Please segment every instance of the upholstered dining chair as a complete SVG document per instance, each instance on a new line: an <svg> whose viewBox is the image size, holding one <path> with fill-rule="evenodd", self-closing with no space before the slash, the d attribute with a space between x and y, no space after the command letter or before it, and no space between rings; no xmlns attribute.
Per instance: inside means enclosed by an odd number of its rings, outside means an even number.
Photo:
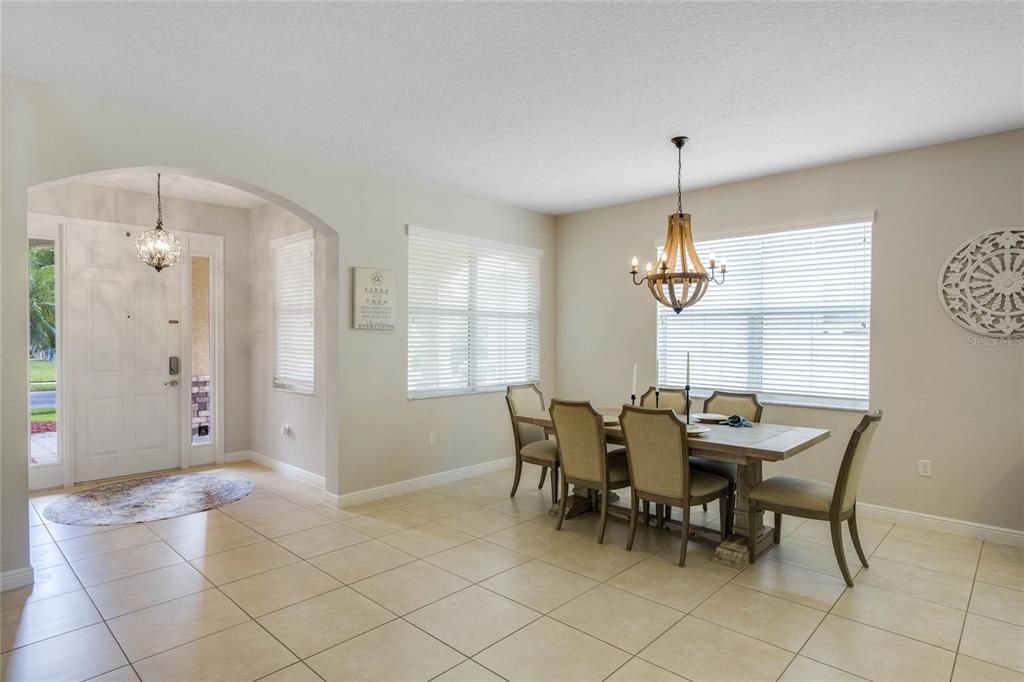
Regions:
<svg viewBox="0 0 1024 682"><path fill-rule="evenodd" d="M607 450L603 416L595 410L589 402L552 400L549 409L559 446L559 455L561 467L561 485L559 514L556 528L560 531L564 520L569 482L596 492L600 499L600 519L596 542L603 543L607 523L608 491L630 486L630 478L624 449Z"/></svg>
<svg viewBox="0 0 1024 682"><path fill-rule="evenodd" d="M690 506L718 499L722 518L721 537L724 542L728 534L730 510L729 481L719 476L690 468L686 425L672 409L652 409L625 405L619 418L625 438L631 482L631 500L630 529L626 549L631 550L635 536L640 500L651 501L667 507L678 506L682 511L682 538L679 559L679 566L685 565L689 531Z"/></svg>
<svg viewBox="0 0 1024 682"><path fill-rule="evenodd" d="M726 416L739 415L754 423L760 422L764 407L758 400L756 393L741 393L715 390L704 402L703 412L722 414Z"/></svg>
<svg viewBox="0 0 1024 682"><path fill-rule="evenodd" d="M506 388L506 401L511 419L515 445L515 472L510 497L515 497L520 481L523 462L542 466L538 489L543 487L548 470L551 469L551 494L552 504L557 503L559 462L557 442L548 439L542 427L518 422L515 417L519 414L543 413L544 407L543 394L536 385L532 384L511 385Z"/></svg>
<svg viewBox="0 0 1024 682"><path fill-rule="evenodd" d="M740 393L715 390L704 402L703 412L721 414L727 417L735 415L741 416L753 423L759 423L764 409L763 405L759 402L755 393ZM696 469L724 477L730 482L731 491L735 492L737 473L735 464L726 462L713 461L697 457L691 457L691 466ZM707 505L702 508L707 512Z"/></svg>
<svg viewBox="0 0 1024 682"><path fill-rule="evenodd" d="M685 414L687 406L686 392L682 389L661 387L656 393L656 387L651 386L640 397L640 406L645 407L665 409L671 409L681 414Z"/></svg>
<svg viewBox="0 0 1024 682"><path fill-rule="evenodd" d="M662 387L658 389L651 385L640 398L640 406L644 407L662 409L670 409L681 415L685 414L692 401L688 400L684 389ZM671 508L657 503L656 508L656 515L659 527L663 526L664 520L671 517ZM650 503L644 500L644 509L645 525L649 524L650 515L649 508Z"/></svg>
<svg viewBox="0 0 1024 682"><path fill-rule="evenodd" d="M854 586L846 560L842 532L842 522L847 520L853 544L862 565L867 568L868 562L860 542L856 521L856 498L862 471L875 431L883 416L880 410L864 416L851 435L840 466L835 485L795 477L781 476L772 477L753 487L749 494L752 512L774 511L774 541L777 545L781 540L781 515L785 514L805 518L829 521L833 547L838 564L847 585ZM755 539L752 535L748 538L750 562L754 561Z"/></svg>

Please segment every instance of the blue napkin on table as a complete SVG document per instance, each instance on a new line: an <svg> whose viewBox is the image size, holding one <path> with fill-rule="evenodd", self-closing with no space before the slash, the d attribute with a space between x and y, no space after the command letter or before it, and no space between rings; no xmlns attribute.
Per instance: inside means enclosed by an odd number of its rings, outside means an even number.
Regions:
<svg viewBox="0 0 1024 682"><path fill-rule="evenodd" d="M718 423L734 427L752 427L753 423L739 415L732 415L727 419Z"/></svg>

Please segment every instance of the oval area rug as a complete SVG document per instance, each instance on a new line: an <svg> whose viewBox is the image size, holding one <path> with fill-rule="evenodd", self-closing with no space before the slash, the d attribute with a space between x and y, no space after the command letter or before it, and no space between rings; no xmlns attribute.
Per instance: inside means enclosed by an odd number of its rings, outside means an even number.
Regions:
<svg viewBox="0 0 1024 682"><path fill-rule="evenodd" d="M241 499L250 493L254 486L253 482L233 474L214 471L114 482L68 495L48 505L42 513L46 518L57 523L72 525L114 525L153 521L186 515L219 507Z"/></svg>

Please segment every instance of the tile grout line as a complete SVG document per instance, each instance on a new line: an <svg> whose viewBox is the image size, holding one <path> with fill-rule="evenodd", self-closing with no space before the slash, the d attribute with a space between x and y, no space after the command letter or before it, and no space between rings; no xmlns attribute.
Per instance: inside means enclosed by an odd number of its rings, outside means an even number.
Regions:
<svg viewBox="0 0 1024 682"><path fill-rule="evenodd" d="M977 579L977 573L978 573L984 549L984 541L979 549L971 585L970 593L968 597L965 613L961 626L954 657L954 664L950 672L950 681L955 673L957 658L960 654L960 649L966 627L967 618L970 613L970 608Z"/></svg>
<svg viewBox="0 0 1024 682"><path fill-rule="evenodd" d="M132 661L128 656L120 642L114 634L107 621L96 604L91 594L85 589L83 584L83 591L85 595L89 600L112 640L118 648L127 664L135 675L137 679L141 679L136 670ZM58 549L70 568L70 563L62 548L58 544ZM80 578L78 583L82 584ZM103 674L112 671L105 671ZM122 666L118 666L115 670ZM76 572L76 579L78 578ZM72 571L74 572L73 566Z"/></svg>
<svg viewBox="0 0 1024 682"><path fill-rule="evenodd" d="M849 588L845 585L843 590L833 602L826 614L803 643L793 660L802 656L826 666L851 674L857 677L861 676L839 667L814 658L810 656L806 656L803 652L814 636L832 613L836 605ZM869 559L875 558L874 553L886 538L895 526L893 523L883 535L882 539L869 555ZM792 662L792 660L786 668L787 671ZM784 669L783 675L786 673Z"/></svg>

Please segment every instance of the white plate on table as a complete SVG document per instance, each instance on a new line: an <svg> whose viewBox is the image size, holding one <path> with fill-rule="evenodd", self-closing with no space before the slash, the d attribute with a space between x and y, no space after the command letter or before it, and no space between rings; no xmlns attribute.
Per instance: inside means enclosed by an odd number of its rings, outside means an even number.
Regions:
<svg viewBox="0 0 1024 682"><path fill-rule="evenodd" d="M727 420L728 416L715 413L695 413L692 418L700 422L711 422L716 423Z"/></svg>
<svg viewBox="0 0 1024 682"><path fill-rule="evenodd" d="M712 430L708 427L699 425L691 424L687 426L687 436L699 436L710 432Z"/></svg>

